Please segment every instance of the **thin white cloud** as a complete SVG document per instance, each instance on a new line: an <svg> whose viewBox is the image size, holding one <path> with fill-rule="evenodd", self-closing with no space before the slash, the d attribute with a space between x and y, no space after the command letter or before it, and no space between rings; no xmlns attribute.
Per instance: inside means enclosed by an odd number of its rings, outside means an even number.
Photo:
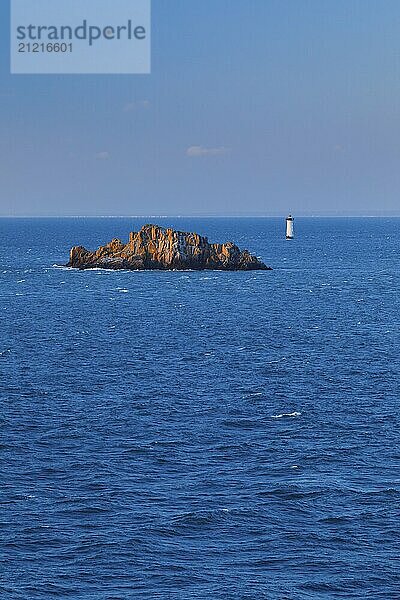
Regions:
<svg viewBox="0 0 400 600"><path fill-rule="evenodd" d="M148 109L150 106L150 101L148 100L139 100L141 101L136 101L125 104L124 108L124 112L133 112L137 110L144 109Z"/></svg>
<svg viewBox="0 0 400 600"><path fill-rule="evenodd" d="M101 151L103 152L98 152L95 156L96 159L99 160L108 160L110 157L110 153L106 151Z"/></svg>
<svg viewBox="0 0 400 600"><path fill-rule="evenodd" d="M209 148L201 146L192 146L187 149L186 153L188 157L192 157L194 158L198 157L213 156L220 156L228 154L230 151L230 149L226 147L221 147Z"/></svg>

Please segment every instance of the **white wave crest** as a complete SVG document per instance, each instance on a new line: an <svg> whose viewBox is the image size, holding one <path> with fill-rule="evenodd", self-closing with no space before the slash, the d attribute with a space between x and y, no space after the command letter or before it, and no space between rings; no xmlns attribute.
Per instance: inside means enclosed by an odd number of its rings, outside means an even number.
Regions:
<svg viewBox="0 0 400 600"><path fill-rule="evenodd" d="M276 419L281 418L292 418L296 417L301 416L302 413L300 412L293 412L291 413L284 413L277 415L272 415L271 419L272 418Z"/></svg>

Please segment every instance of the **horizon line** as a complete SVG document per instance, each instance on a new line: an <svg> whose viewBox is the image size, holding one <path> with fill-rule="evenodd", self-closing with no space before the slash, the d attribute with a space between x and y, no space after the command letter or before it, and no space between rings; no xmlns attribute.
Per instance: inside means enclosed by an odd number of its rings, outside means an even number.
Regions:
<svg viewBox="0 0 400 600"><path fill-rule="evenodd" d="M87 215L34 215L30 214L24 215L0 214L0 219L95 219L133 219L156 218L164 219L171 218L181 219L188 218L200 219L211 218L258 218L262 219L269 218L286 218L288 213L277 214L245 214L241 215L235 214L194 214L164 215L160 214L156 215L95 215L91 214ZM372 213L368 214L358 213L341 213L337 214L321 213L299 213L296 217L296 213L291 213L296 218L391 218L400 218L400 213L383 212L381 213Z"/></svg>

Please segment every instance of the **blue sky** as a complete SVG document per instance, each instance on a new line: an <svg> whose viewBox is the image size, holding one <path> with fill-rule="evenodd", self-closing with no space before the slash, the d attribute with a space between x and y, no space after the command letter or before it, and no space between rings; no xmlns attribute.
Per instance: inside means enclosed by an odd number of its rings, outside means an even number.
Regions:
<svg viewBox="0 0 400 600"><path fill-rule="evenodd" d="M132 76L34 76L9 75L9 9L7 0L0 0L0 215L147 215L331 213L352 214L400 213L400 1L390 0L152 0L152 74Z"/></svg>

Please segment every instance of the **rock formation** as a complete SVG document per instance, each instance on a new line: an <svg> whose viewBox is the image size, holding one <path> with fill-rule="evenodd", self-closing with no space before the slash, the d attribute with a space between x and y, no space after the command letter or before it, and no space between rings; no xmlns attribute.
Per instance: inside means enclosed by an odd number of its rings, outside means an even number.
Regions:
<svg viewBox="0 0 400 600"><path fill-rule="evenodd" d="M107 269L152 270L224 270L228 271L245 270L269 270L270 268L246 250L241 251L232 241L224 244L210 244L207 238L194 233L186 233L164 228L154 225L146 225L138 232L131 232L129 242L125 244L117 238L94 252L89 251L81 246L71 248L69 266L80 269L101 268Z"/></svg>

